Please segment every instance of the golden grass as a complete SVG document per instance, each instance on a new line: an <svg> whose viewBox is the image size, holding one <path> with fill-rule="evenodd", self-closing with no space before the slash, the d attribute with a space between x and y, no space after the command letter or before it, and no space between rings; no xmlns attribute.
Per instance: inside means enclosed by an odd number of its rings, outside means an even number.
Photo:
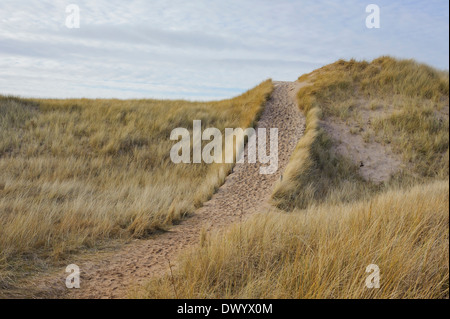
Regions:
<svg viewBox="0 0 450 319"><path fill-rule="evenodd" d="M313 204L322 203L340 203L370 197L373 192L399 185L408 185L431 180L435 178L444 179L449 177L449 123L448 114L449 92L449 79L448 74L410 60L397 60L387 57L382 57L371 62L340 61L303 76L299 79L312 81L312 85L303 87L298 94L299 107L307 114L307 129L305 135L299 142L284 175L283 181L274 188L273 203L282 210L303 209ZM372 113L381 108L378 116L371 115L375 119L361 123L361 129L367 133L374 132L374 139L378 142L390 145L402 158L406 168L383 185L364 181L358 174L358 168L347 159L330 151L333 142L321 127L321 120L332 120L336 118L349 122L361 122L362 110L367 109ZM365 135L364 139L370 139L370 135Z"/></svg>
<svg viewBox="0 0 450 319"><path fill-rule="evenodd" d="M298 95L299 104L308 118L305 136L300 140L281 181L274 190L273 200L276 207L292 213L272 212L257 215L223 233L201 234L201 244L182 256L173 277L154 278L144 287L131 293L131 297L158 298L264 298L449 298L449 125L448 121L449 85L448 74L411 61L382 57L371 62L339 61L300 78L313 84L302 88ZM5 286L27 258L50 256L57 258L80 248L98 245L102 240L145 236L148 232L165 227L202 204L221 183L230 169L230 165L172 165L169 158L169 132L176 127L192 127L192 119L201 119L205 127L250 127L273 86L266 82L238 98L215 103L192 103L180 101L30 100L4 98L0 99L0 224L8 227L0 229L0 287ZM402 157L405 169L383 184L376 184L363 180L352 161L332 152L333 141L322 128L322 121L335 119L365 125L364 139L388 144ZM381 289L369 289L365 286L366 266L377 263L381 271ZM370 121L363 120L368 111L372 112Z"/></svg>
<svg viewBox="0 0 450 319"><path fill-rule="evenodd" d="M298 101L307 118L307 127L293 154L280 182L275 187L272 199L276 207L292 213L276 212L262 213L229 229L226 233L201 234L201 244L181 257L178 268L173 277L154 278L143 287L131 293L129 297L160 298L189 298L449 298L449 191L448 74L414 62L382 57L371 62L339 61L300 78L313 83L298 92ZM405 169L385 183L377 184L366 181L359 176L358 169L350 160L339 155L333 150L333 141L322 127L322 121L337 119L352 123L361 122L365 127L364 139L390 144L403 160ZM368 289L364 283L367 277L366 266L377 264L381 271L381 289ZM370 110L370 121L362 119ZM353 134L360 134L360 130L354 130Z"/></svg>
<svg viewBox="0 0 450 319"><path fill-rule="evenodd" d="M218 189L231 169L232 164L173 164L170 159L170 148L176 143L169 139L172 128L183 127L192 131L192 120L202 120L203 129L207 127L216 127L222 130L227 127L249 127L253 126L273 88L272 82L268 80L237 98L216 102L203 102L144 100L46 100L0 97L0 288L7 285L17 271L32 270L41 265L45 268L45 257L58 260L85 247L94 247L106 240L136 238L142 237L158 229L163 229L199 207Z"/></svg>
<svg viewBox="0 0 450 319"><path fill-rule="evenodd" d="M306 211L297 211L291 214L273 213L260 214L241 224L237 225L224 234L216 234L185 255L174 277L165 277L151 281L143 289L133 292L130 297L159 298L175 298L174 289L179 298L448 298L449 294L449 187L448 180L420 186L407 190L392 190L378 195L369 200L350 204L316 206ZM380 289L368 289L364 283L368 275L365 268L371 264L379 265L381 274Z"/></svg>

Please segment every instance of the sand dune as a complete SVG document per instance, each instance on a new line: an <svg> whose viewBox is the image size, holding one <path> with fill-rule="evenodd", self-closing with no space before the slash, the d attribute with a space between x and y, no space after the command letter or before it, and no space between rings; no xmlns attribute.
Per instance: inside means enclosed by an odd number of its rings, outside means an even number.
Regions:
<svg viewBox="0 0 450 319"><path fill-rule="evenodd" d="M81 268L81 289L67 290L65 286L66 273L62 272L41 280L37 285L38 297L75 298L119 298L126 297L128 291L153 276L163 274L169 270L169 262L172 267L176 267L176 257L186 249L198 243L202 231L218 230L224 227L247 218L253 214L269 208L268 202L275 184L282 174L297 143L305 130L305 120L297 105L295 97L297 91L307 83L289 82L274 82L274 91L258 123L258 128L279 128L279 168L275 175L263 175L259 173L260 163L251 164L246 161L242 164L237 164L220 189L205 205L194 214L168 231L156 235L148 240L137 240L116 251L108 253L102 253L95 256L81 257L79 261L73 261Z"/></svg>

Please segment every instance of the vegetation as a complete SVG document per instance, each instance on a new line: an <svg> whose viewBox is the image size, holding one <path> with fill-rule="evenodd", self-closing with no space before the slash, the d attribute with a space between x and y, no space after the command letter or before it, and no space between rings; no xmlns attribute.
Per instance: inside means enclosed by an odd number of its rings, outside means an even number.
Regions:
<svg viewBox="0 0 450 319"><path fill-rule="evenodd" d="M281 210L277 212L265 212L235 226L225 233L217 233L202 239L201 244L181 257L178 271L174 275L153 279L143 288L132 293L130 297L163 298L220 298L449 298L449 150L449 125L448 121L449 81L448 74L414 62L383 57L370 62L340 61L301 77L299 81L309 81L311 85L303 87L298 94L299 105L307 116L307 128L273 194L273 203ZM333 151L333 141L323 128L322 123L336 119L363 126L367 138L392 147L403 158L404 169L385 183L376 184L361 178L355 165L348 159ZM381 289L368 289L365 284L367 276L366 267L371 264L379 265L381 273ZM373 111L367 119L367 110Z"/></svg>
<svg viewBox="0 0 450 319"><path fill-rule="evenodd" d="M310 82L298 92L298 102L307 119L307 128L271 198L278 209L256 215L224 232L201 235L200 245L184 253L171 275L151 279L145 286L132 292L131 297L164 298L449 298L449 74L412 61L382 57L371 62L339 61L303 76L298 80ZM267 81L237 98L219 102L201 103L180 101L130 100L41 100L0 97L0 288L7 286L20 269L24 271L27 260L51 257L56 260L85 247L95 247L105 241L145 236L150 232L164 228L203 204L222 183L232 166L225 164L173 165L169 157L171 130L176 127L192 128L192 119L200 119L205 127L251 127L272 90L272 83ZM361 177L355 163L335 151L335 142L323 127L332 120L347 123L351 134L360 134L367 141L390 147L403 161L402 169L385 182L375 183ZM381 289L368 289L365 284L367 265L377 264L381 272Z"/></svg>
<svg viewBox="0 0 450 319"><path fill-rule="evenodd" d="M45 268L46 260L60 260L68 254L87 247L96 247L109 239L141 238L156 230L165 228L202 205L222 184L232 165L228 164L197 165L173 164L170 159L170 149L175 142L170 140L170 132L177 127L192 129L192 120L201 120L204 127L216 127L222 130L227 127L250 127L254 124L273 88L272 82L268 80L237 98L216 102L203 102L144 100L46 100L0 97L0 288L11 282L19 271L32 270L39 265Z"/></svg>
<svg viewBox="0 0 450 319"><path fill-rule="evenodd" d="M410 190L392 191L375 196L370 200L357 203L315 207L306 212L300 211L291 214L279 213L260 214L241 225L237 225L224 234L216 234L188 253L182 260L178 271L174 276L151 280L143 289L133 293L130 297L159 298L175 298L175 291L179 298L449 298L449 234L448 230L449 188L448 181L415 187ZM364 283L367 277L366 266L376 264L380 269L380 289L368 289Z"/></svg>
<svg viewBox="0 0 450 319"><path fill-rule="evenodd" d="M368 198L376 191L428 181L435 178L446 179L449 174L449 122L448 115L449 93L449 80L448 73L438 71L410 60L397 60L387 57L382 57L371 62L340 61L301 77L300 80L312 81L312 85L305 87L298 92L298 104L307 115L307 130L304 137L300 140L284 175L283 182L276 186L273 197L274 203L277 207L286 210L303 209L317 203L336 203L352 201L363 198ZM340 155L330 151L333 142L320 125L321 120L332 121L339 118L349 124L357 124L360 130L376 141L393 147L394 151L401 155L406 168L383 185L378 185L362 179L358 172L359 167Z"/></svg>

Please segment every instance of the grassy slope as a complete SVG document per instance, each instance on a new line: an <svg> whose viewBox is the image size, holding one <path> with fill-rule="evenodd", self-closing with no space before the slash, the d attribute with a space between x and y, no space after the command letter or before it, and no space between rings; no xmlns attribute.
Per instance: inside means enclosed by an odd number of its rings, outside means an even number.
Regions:
<svg viewBox="0 0 450 319"><path fill-rule="evenodd" d="M274 191L274 202L279 208L294 212L290 214L278 213L262 214L232 228L228 233L203 240L201 247L187 253L180 261L180 269L173 278L167 277L153 280L143 289L134 293L131 297L174 298L174 289L181 298L367 298L444 298L449 296L449 254L448 119L448 74L411 61L401 61L384 57L371 62L339 61L300 79L313 81L313 85L303 88L299 93L299 104L307 115L307 130L298 145L284 174L283 180ZM334 116L347 120L355 120L359 117L358 106L365 102L372 108L384 107L384 115L371 123L371 137L377 141L391 144L397 153L401 154L407 168L382 185L376 185L362 180L349 160L331 152L332 141L321 127L321 120ZM374 262L381 268L381 290L370 290L365 287L366 267Z"/></svg>
<svg viewBox="0 0 450 319"><path fill-rule="evenodd" d="M446 179L449 174L449 121L445 111L449 102L449 82L448 73L444 73L408 60L399 61L388 57L383 57L370 62L340 61L313 72L313 85L303 88L298 94L299 105L307 115L307 133L299 143L284 175L283 182L276 186L273 197L275 205L283 210L303 209L313 204L326 202L336 203L370 197L376 191L428 181L435 178ZM321 120L335 117L348 122L362 122L360 110L367 106L380 114L369 123L360 123L361 128L365 133L364 138L391 145L396 153L401 155L406 168L383 185L377 185L364 181L358 174L358 169L348 160L330 151L333 142L320 125ZM300 79L307 79L312 75L305 75Z"/></svg>
<svg viewBox="0 0 450 319"><path fill-rule="evenodd" d="M174 298L176 292L179 298L439 298L448 297L449 265L448 199L449 187L447 181L418 187L405 191L392 191L376 196L369 201L331 206L325 205L311 209L306 213L300 212L289 214L279 213L261 214L240 225L235 226L223 235L214 235L182 259L179 270L173 278L156 279L148 283L143 289L135 293L131 297L156 298ZM366 289L365 282L367 275L366 266L377 263L381 272L380 289Z"/></svg>
<svg viewBox="0 0 450 319"><path fill-rule="evenodd" d="M57 260L83 247L94 247L104 240L146 236L150 232L168 225L191 212L209 198L223 182L231 167L229 164L184 164L174 165L170 159L170 149L175 142L169 139L172 129L178 127L192 129L192 120L202 120L203 128L216 127L222 130L226 127L249 127L253 125L272 90L272 84L269 80L238 97L224 101L200 103L181 101L137 100L27 100L0 96L0 288L8 283L17 270L32 269L42 262L41 258L50 257Z"/></svg>

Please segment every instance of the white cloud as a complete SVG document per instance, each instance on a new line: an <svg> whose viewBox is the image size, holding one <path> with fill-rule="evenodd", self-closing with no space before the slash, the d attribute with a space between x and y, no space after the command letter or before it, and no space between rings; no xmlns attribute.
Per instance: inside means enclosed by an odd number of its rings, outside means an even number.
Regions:
<svg viewBox="0 0 450 319"><path fill-rule="evenodd" d="M440 68L448 68L449 43L448 2L439 0L423 1L380 1L382 28L377 30L365 28L365 2L355 0L283 1L219 1L205 0L181 1L177 0L127 1L21 1L1 0L0 9L0 93L27 96L54 97L182 98L195 99L215 99L236 95L269 77L279 80L295 80L299 75L341 58L369 59L386 54L407 58L414 58ZM72 3L80 5L81 29L68 29L64 26L66 5Z"/></svg>

